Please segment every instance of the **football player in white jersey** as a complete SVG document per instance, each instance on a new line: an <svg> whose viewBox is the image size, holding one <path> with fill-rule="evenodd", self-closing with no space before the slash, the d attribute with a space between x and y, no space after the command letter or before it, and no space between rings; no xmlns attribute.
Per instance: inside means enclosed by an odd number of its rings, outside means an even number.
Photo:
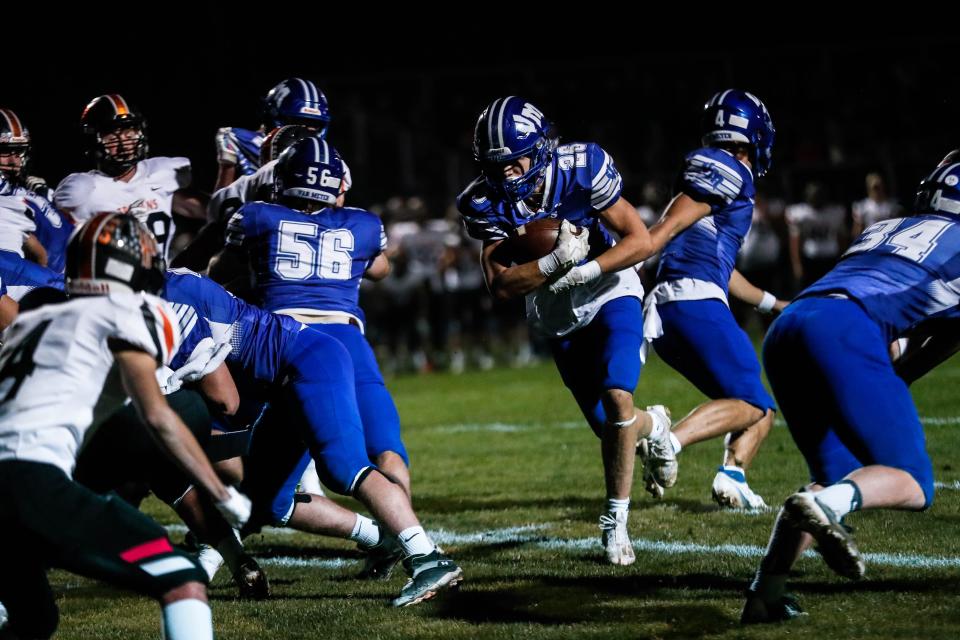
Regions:
<svg viewBox="0 0 960 640"><path fill-rule="evenodd" d="M148 157L148 142L145 118L119 94L107 94L93 99L86 107L81 117L86 153L96 166L96 170L68 175L58 186L54 194L54 202L59 210L70 215L76 223L84 222L98 212L109 211L134 214L152 232L161 248L161 253L166 259L175 230L173 213L193 218L202 218L206 215L202 204L184 191L191 183L191 164L188 158Z"/></svg>
<svg viewBox="0 0 960 640"><path fill-rule="evenodd" d="M250 500L222 484L194 438L164 400L155 378L156 366L168 363L179 347L180 335L170 307L154 294L164 283L157 245L145 227L129 216L106 212L93 217L70 241L66 271L73 300L65 301L60 292L38 288L24 302L25 310L8 330L0 357L0 558L4 569L0 581L0 598L9 613L9 629L16 637L49 638L56 630L58 613L45 571L51 565L131 589L156 598L162 605L164 638L196 640L213 638L211 615L207 601L204 572L194 558L174 548L162 527L120 500L100 497L71 480L78 451L98 419L121 406L128 394L160 444L213 499L222 515L234 526L242 526L250 514Z"/></svg>

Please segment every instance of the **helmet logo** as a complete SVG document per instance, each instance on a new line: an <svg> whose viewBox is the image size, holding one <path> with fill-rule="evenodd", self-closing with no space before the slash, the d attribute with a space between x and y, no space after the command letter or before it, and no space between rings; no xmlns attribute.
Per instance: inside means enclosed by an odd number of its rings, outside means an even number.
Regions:
<svg viewBox="0 0 960 640"><path fill-rule="evenodd" d="M957 185L960 180L956 175L948 175L944 181L947 186L953 186Z"/></svg>
<svg viewBox="0 0 960 640"><path fill-rule="evenodd" d="M521 138L525 138L534 133L542 126L543 113L529 103L525 103L521 113L513 115L514 124L517 132Z"/></svg>
<svg viewBox="0 0 960 640"><path fill-rule="evenodd" d="M275 96L275 103L280 104L284 101L286 97L290 95L291 90L287 84L283 83L277 88Z"/></svg>

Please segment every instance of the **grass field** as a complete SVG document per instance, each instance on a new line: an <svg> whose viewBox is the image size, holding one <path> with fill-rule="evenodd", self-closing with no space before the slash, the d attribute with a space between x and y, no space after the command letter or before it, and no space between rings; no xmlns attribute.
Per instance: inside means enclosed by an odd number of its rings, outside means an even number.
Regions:
<svg viewBox="0 0 960 640"><path fill-rule="evenodd" d="M960 492L950 487L960 479L960 399L956 394L960 365L956 360L915 385L914 396L927 425L928 444L941 488L929 513L872 512L851 515L861 549L870 554L866 580L854 585L831 574L817 556L801 559L792 583L810 618L786 625L743 628L737 623L743 594L767 539L774 513L750 514L719 511L710 500L709 486L722 453L720 442L702 443L680 455L680 481L662 502L654 502L636 488L630 528L639 560L630 568L603 565L597 523L603 496L599 446L550 364L518 370L402 378L390 382L402 416L413 465L415 505L426 526L463 567L467 579L460 590L409 610L393 610L388 603L406 579L398 570L389 582L367 583L352 578L361 564L352 545L274 529L248 542L268 572L275 597L265 602L240 602L225 570L218 575L211 589L218 638L308 638L372 640L376 638L772 638L960 638L960 545L958 539ZM52 575L61 609L60 639L159 638L159 616L154 602L56 571ZM805 481L805 467L785 428L778 424L762 450L749 479L753 488L775 505ZM643 372L637 403L665 403L680 417L703 400L701 395L656 359ZM148 509L162 522L176 522L169 510L155 502Z"/></svg>

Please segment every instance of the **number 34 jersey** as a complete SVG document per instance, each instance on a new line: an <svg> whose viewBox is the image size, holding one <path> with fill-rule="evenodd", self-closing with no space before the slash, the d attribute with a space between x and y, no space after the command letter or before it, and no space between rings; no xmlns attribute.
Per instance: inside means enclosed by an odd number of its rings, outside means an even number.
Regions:
<svg viewBox="0 0 960 640"><path fill-rule="evenodd" d="M270 311L304 313L320 311L345 313L354 316L363 324L363 314L358 303L359 289L363 274L373 261L386 247L386 238L381 220L373 213L357 208L326 208L309 215L280 205L255 202L244 205L228 222L226 244L242 248L250 255L262 307Z"/></svg>
<svg viewBox="0 0 960 640"><path fill-rule="evenodd" d="M888 342L902 335L917 324L931 317L960 317L960 219L939 215L927 214L881 221L869 227L846 252L839 263L825 276L801 293L800 297L842 294L858 302L885 333Z"/></svg>
<svg viewBox="0 0 960 640"><path fill-rule="evenodd" d="M158 364L168 364L178 349L181 338L174 312L163 299L144 293L116 293L108 296L81 297L60 304L50 304L22 313L4 334L4 345L0 355L0 460L16 459L52 464L71 476L78 451L94 421L120 407L127 396L118 379L107 380L115 361L110 347L140 350L152 355Z"/></svg>
<svg viewBox="0 0 960 640"><path fill-rule="evenodd" d="M191 168L189 158L154 157L138 162L133 175L129 181L117 180L99 171L70 174L59 184L54 194L54 203L58 209L69 211L76 223L82 223L97 213L107 211L133 214L154 234L164 256L168 257L169 245L175 230L172 215L172 204L174 192L189 185Z"/></svg>

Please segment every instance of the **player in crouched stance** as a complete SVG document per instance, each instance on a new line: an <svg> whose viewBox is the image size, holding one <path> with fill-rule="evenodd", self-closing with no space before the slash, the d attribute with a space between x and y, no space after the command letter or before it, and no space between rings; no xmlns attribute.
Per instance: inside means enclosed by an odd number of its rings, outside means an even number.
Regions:
<svg viewBox="0 0 960 640"><path fill-rule="evenodd" d="M764 364L776 399L795 441L808 463L812 484L787 498L779 512L766 553L748 593L741 619L743 623L776 622L803 615L795 599L784 591L788 572L801 551L813 541L828 566L842 576L857 580L864 575L866 566L851 533L843 521L847 514L862 509L924 510L932 504L934 493L932 464L925 447L924 432L906 383L896 374L887 346L924 323L960 316L960 163L953 152L919 187L913 216L876 222L863 233L828 274L801 293L772 326L763 345Z"/></svg>
<svg viewBox="0 0 960 640"><path fill-rule="evenodd" d="M0 358L0 548L3 553L0 598L9 612L9 631L22 638L48 638L57 630L58 613L46 575L47 567L54 566L150 595L161 603L165 638L197 640L213 638L204 573L194 558L173 547L163 528L121 500L97 495L71 480L78 450L91 427L130 397L159 443L213 500L219 512L234 526L241 527L250 515L250 503L244 496L221 483L196 441L164 400L154 376L157 365L169 363L179 346L180 335L168 304L154 295L164 283L157 247L152 235L131 216L109 213L94 215L68 245L66 272L73 300L65 301L61 293L44 288L31 293L23 306L50 301L20 315L8 331Z"/></svg>

